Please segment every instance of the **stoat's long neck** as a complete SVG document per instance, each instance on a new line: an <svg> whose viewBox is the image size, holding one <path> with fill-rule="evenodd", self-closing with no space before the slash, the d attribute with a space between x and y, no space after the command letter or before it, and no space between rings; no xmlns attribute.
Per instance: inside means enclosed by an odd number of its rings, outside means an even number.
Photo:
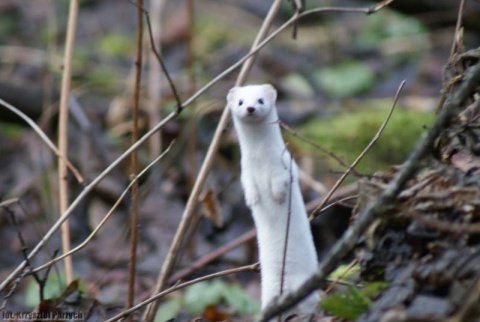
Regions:
<svg viewBox="0 0 480 322"><path fill-rule="evenodd" d="M264 156L262 157L268 156L267 152L278 154L274 152L284 152L285 146L280 129L278 116L275 109L273 109L267 118L258 123L243 122L242 120L239 120L234 117L234 122L242 153L242 156L247 155L251 157L259 154Z"/></svg>

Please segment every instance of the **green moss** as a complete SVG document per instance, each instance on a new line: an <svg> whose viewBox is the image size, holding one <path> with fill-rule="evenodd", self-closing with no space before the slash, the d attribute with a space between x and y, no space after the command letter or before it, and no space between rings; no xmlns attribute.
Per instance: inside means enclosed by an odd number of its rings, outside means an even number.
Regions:
<svg viewBox="0 0 480 322"><path fill-rule="evenodd" d="M298 129L300 133L325 148L335 153L349 163L353 162L356 158L368 144L373 137L385 118L392 103L390 99L369 101L355 110L341 113L325 119L317 119L310 121ZM397 107L380 138L356 169L362 172L371 173L386 168L391 165L402 163L411 151L426 126L430 125L434 117L433 113L413 111ZM338 162L329 159L329 164L338 170ZM314 151L314 147L303 142L304 148Z"/></svg>

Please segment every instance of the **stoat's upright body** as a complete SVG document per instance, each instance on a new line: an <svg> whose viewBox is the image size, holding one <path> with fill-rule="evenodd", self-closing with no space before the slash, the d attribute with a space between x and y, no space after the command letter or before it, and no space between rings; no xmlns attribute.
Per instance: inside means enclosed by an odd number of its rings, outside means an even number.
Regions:
<svg viewBox="0 0 480 322"><path fill-rule="evenodd" d="M277 93L273 86L266 84L232 88L228 94L227 99L231 111L241 150L241 179L247 205L251 208L257 231L261 267L262 309L274 298L281 294L282 265L284 248L286 237L287 220L290 211L290 220L283 286L284 293L296 288L316 271L317 257L305 208L298 181L298 169L285 145L281 134L278 117L275 105ZM318 293L313 293L293 309L297 312L313 312L319 301Z"/></svg>

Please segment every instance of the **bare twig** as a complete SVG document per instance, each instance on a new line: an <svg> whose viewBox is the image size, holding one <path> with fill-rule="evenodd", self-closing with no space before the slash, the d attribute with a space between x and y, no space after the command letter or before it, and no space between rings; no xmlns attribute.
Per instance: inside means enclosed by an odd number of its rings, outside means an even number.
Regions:
<svg viewBox="0 0 480 322"><path fill-rule="evenodd" d="M290 154L289 173L290 180L289 184L288 203L287 213L286 224L284 235L285 235L285 239L283 247L282 259L280 279L280 288L279 295L283 294L284 290L284 285L286 265L288 246L290 233L290 229L292 210L291 208L292 204L292 199L293 177L292 169L293 167L293 158ZM281 315L279 315L277 320L281 322L282 318ZM281 233L283 232L278 232Z"/></svg>
<svg viewBox="0 0 480 322"><path fill-rule="evenodd" d="M464 75L462 84L458 88L453 95L450 95L431 128L420 138L412 152L402 167L395 175L378 197L373 200L361 211L353 225L346 231L342 237L333 247L328 256L323 259L318 268L316 273L305 281L297 290L274 300L260 315L257 321L266 321L299 302L317 288L334 269L339 261L353 249L358 239L373 221L377 218L388 213L385 210L394 200L406 183L416 172L421 161L431 149L434 142L443 129L447 126L454 109L462 105L467 98L475 91L476 87L480 86L480 63L467 69Z"/></svg>
<svg viewBox="0 0 480 322"><path fill-rule="evenodd" d="M374 13L378 11L387 6L395 0L385 0L377 4L370 7L370 12L369 10L368 14Z"/></svg>
<svg viewBox="0 0 480 322"><path fill-rule="evenodd" d="M337 189L330 199L337 199L352 195L353 194L358 190L358 182L355 182L344 186ZM317 207L319 203L321 203L325 196L323 196L315 199L306 203L305 207L308 213Z"/></svg>
<svg viewBox="0 0 480 322"><path fill-rule="evenodd" d="M183 109L185 104L183 106L182 104L176 88L163 60L161 55L157 50L153 37L152 28L148 11L143 10L143 11L145 15L151 43L152 47L151 48L157 59L168 81L175 99L177 104L177 108L176 113L180 113L182 109Z"/></svg>
<svg viewBox="0 0 480 322"><path fill-rule="evenodd" d="M343 202L358 198L358 195L352 195L354 196L349 196L338 200L326 206L321 208L318 212L319 214L334 206Z"/></svg>
<svg viewBox="0 0 480 322"><path fill-rule="evenodd" d="M135 285L136 263L138 239L138 181L134 181L131 187L130 240L130 250L128 276L128 288L126 306L127 309L133 306L135 294ZM143 43L143 13L141 9L143 6L143 0L137 0L137 18L136 37L137 41L135 59L135 78L133 94L132 127L131 140L133 145L138 139L138 123L139 107L140 89L142 65ZM133 178L137 175L138 169L138 162L137 151L133 151L131 155L131 177ZM133 317L131 316L127 319L131 322L133 321Z"/></svg>
<svg viewBox="0 0 480 322"><path fill-rule="evenodd" d="M357 263L357 261L356 259L352 261L340 276L336 277L325 290L325 293L329 293L334 287L336 285L344 278Z"/></svg>
<svg viewBox="0 0 480 322"><path fill-rule="evenodd" d="M186 7L188 24L187 41L187 66L189 82L188 89L189 96L194 95L196 87L195 83L194 52L194 34L195 30L194 19L195 19L194 12L194 0L187 0ZM188 163L188 188L190 191L193 187L197 173L197 149L198 145L197 134L197 123L195 119L195 113L192 113L188 128L189 133L188 136ZM191 106L194 111L196 106Z"/></svg>
<svg viewBox="0 0 480 322"><path fill-rule="evenodd" d="M197 283L219 277L227 275L233 274L244 271L253 271L258 270L259 265L256 263L254 264L240 267L226 270L205 276L183 283L173 286L155 295L127 310L105 321L106 322L111 322L119 320L126 317L135 311L153 302L170 293L175 291Z"/></svg>
<svg viewBox="0 0 480 322"><path fill-rule="evenodd" d="M324 207L338 187L342 184L345 179L350 173L353 168L357 166L357 165L370 150L371 148L376 142L387 125L394 110L400 94L402 89L405 84L405 80L401 82L401 84L397 90L393 104L383 123L377 131L375 135L359 156L355 160L350 166L342 175L331 189L327 195L318 206L311 212L310 216L310 220L314 220L316 212Z"/></svg>
<svg viewBox="0 0 480 322"><path fill-rule="evenodd" d="M296 131L290 127L286 124L280 121L280 124L281 128L287 131L292 135L312 146L316 149L325 154L326 154L334 159L341 165L347 168L349 167L349 163L348 165L343 159L336 155L332 152L322 147L318 144L307 138ZM352 171L356 171L353 168Z"/></svg>
<svg viewBox="0 0 480 322"><path fill-rule="evenodd" d="M79 4L78 0L71 0L70 5L63 65L63 69L59 110L59 123L58 144L61 155L68 156L68 120L69 110L68 106L69 100L71 82L72 62ZM67 166L64 158L59 158L58 167L59 201L59 206L60 214L64 213L68 206L69 200L69 193L67 175ZM70 252L70 234L69 221L66 220L61 226L62 248L63 253ZM73 280L73 266L71 256L64 259L66 281L69 285Z"/></svg>
<svg viewBox="0 0 480 322"><path fill-rule="evenodd" d="M162 154L156 158L148 165L137 175L133 178L129 184L118 198L114 204L108 212L100 222L85 240L80 244L74 248L68 253L62 255L32 270L32 272L36 272L44 269L52 265L61 260L65 257L77 252L85 247L93 238L103 226L106 222L111 216L118 207L130 190L133 184L139 180L148 170L165 156L170 150L175 141L173 141Z"/></svg>
<svg viewBox="0 0 480 322"><path fill-rule="evenodd" d="M463 44L462 27L462 20L465 8L466 2L465 0L460 0L456 23L455 31L450 54L449 61L453 62L455 55L457 55L462 49Z"/></svg>
<svg viewBox="0 0 480 322"><path fill-rule="evenodd" d="M6 307L8 303L8 301L15 292L18 286L25 276L28 275L29 271L28 270L24 270L15 280L13 283L13 284L7 294L4 296L2 304L0 308L0 312L2 312L6 310Z"/></svg>
<svg viewBox="0 0 480 322"><path fill-rule="evenodd" d="M220 257L231 250L255 238L256 234L256 230L253 228L245 233L230 241L226 244L222 246L194 262L187 267L177 272L169 279L169 283L174 283L179 280L184 278L193 272L194 270L204 266L207 264Z"/></svg>
<svg viewBox="0 0 480 322"><path fill-rule="evenodd" d="M185 134L188 138L187 143L187 175L187 187L188 191L191 191L194 185L197 174L198 162L197 151L198 145L196 112L190 114ZM187 41L187 50L186 67L188 75L188 92L189 96L195 94L195 87L194 54L194 0L187 0L185 4L186 5L187 29L188 27L186 43ZM185 236L186 241L185 244L186 253L193 256L195 252L195 238L198 226L199 218L198 215L190 224L190 228L187 236ZM195 111L196 107L195 104L190 108Z"/></svg>
<svg viewBox="0 0 480 322"><path fill-rule="evenodd" d="M160 121L163 109L162 100L162 85L164 82L164 78L162 77L160 64L158 62L153 50L148 53L148 93L149 95L148 106L149 124L151 128ZM161 35L162 29L161 25L163 8L166 0L154 0L150 2L150 10L153 17L154 17L151 28L152 35L149 35L150 43L150 47L160 52L161 50L161 44L156 44L152 41L155 39L159 40ZM160 130L156 135L152 136L149 142L149 152L152 157L160 154L162 150L162 135Z"/></svg>
<svg viewBox="0 0 480 322"><path fill-rule="evenodd" d="M8 207L9 204L18 202L21 206L19 198L15 200L9 200L8 204L7 203L1 203L4 205L0 206L9 214L12 221L13 225L17 231L17 235L19 239L21 247L22 254L24 258L27 263L27 268L24 272L23 276L32 275L34 279L37 283L39 288L39 295L40 301L45 300L45 288L46 284L50 271L50 266L43 277L40 277L38 273L31 270L32 266L28 258L28 254L27 252L28 248L18 221L17 221L15 212ZM11 295L15 290L16 286L15 286L10 290L9 294L5 298L5 302ZM53 255L54 259L57 255L59 250L55 250Z"/></svg>
<svg viewBox="0 0 480 322"><path fill-rule="evenodd" d="M465 9L466 1L464 0L460 0L459 7L456 24L452 45L449 58L447 64L447 68L454 63L456 55L461 51L461 46L463 46L463 41L462 22L463 14ZM437 105L436 111L437 113L444 104L448 93L449 93L452 87L455 82L450 82L442 89L441 94L442 94Z"/></svg>
<svg viewBox="0 0 480 322"><path fill-rule="evenodd" d="M432 217L426 216L424 214L414 211L410 212L405 212L402 216L413 219L420 222L426 226L432 229L439 231L451 233L456 234L480 234L480 223L458 223L447 221L443 221Z"/></svg>
<svg viewBox="0 0 480 322"><path fill-rule="evenodd" d="M55 145L48 137L40 127L29 117L24 113L14 106L10 104L2 99L0 99L0 104L24 120L37 134L40 138L52 151L59 159L63 159L72 173L80 184L83 184L85 180L81 175L79 171L73 166L66 156L61 154L57 147Z"/></svg>

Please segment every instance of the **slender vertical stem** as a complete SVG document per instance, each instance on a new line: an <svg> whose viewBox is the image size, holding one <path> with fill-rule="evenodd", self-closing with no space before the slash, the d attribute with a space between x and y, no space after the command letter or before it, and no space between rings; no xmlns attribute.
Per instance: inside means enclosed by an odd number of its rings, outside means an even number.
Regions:
<svg viewBox="0 0 480 322"><path fill-rule="evenodd" d="M288 250L288 246L290 230L291 217L292 213L292 197L293 175L292 171L293 161L293 157L294 156L290 155L290 162L289 166L290 178L289 186L288 203L287 215L285 231L285 241L283 247L282 261L280 281L280 286L279 295L282 295L284 290L285 274L286 266L286 262ZM281 314L277 317L277 321L281 321L282 317Z"/></svg>
<svg viewBox="0 0 480 322"><path fill-rule="evenodd" d="M197 138L197 129L195 107L195 101L190 108L194 111L190 116L188 132L188 146L187 150L188 156L187 158L188 162L188 172L187 177L188 191L191 191L194 185L197 172L197 147L198 143ZM193 0L187 0L186 5L187 18L188 22L187 55L187 66L189 82L188 83L188 95L190 96L195 93L195 86L194 57L194 50L193 46L194 34L194 5ZM189 256L192 257L195 255L195 236L198 220L197 218L194 225L190 224L191 228L189 234L187 237L186 248Z"/></svg>
<svg viewBox="0 0 480 322"><path fill-rule="evenodd" d="M188 91L188 95L191 96L195 93L195 82L194 59L194 48L193 43L194 37L194 5L193 0L188 0L187 4L188 34L187 45L188 49L187 58L187 67L189 80ZM189 130L190 134L188 142L189 164L189 171L188 178L189 190L193 187L195 181L197 164L196 152L197 148L197 138L196 131L197 127L194 118L196 113L192 113L191 126ZM194 110L195 108L194 104L191 109Z"/></svg>
<svg viewBox="0 0 480 322"><path fill-rule="evenodd" d="M153 128L160 120L162 113L162 99L161 92L164 79L161 73L161 67L158 62L153 50L148 52L148 92L149 96L148 105L148 111L150 128ZM165 0L152 0L150 3L150 9L153 19L151 24L152 38L156 41L149 44L152 46L156 46L156 51L161 52L160 42L162 13ZM153 158L160 154L162 150L161 130L150 138L149 143L149 147L150 157Z"/></svg>
<svg viewBox="0 0 480 322"><path fill-rule="evenodd" d="M135 62L135 79L133 96L132 131L131 137L133 145L138 139L138 124L139 102L142 62L143 36L143 12L141 8L143 8L143 0L137 0L137 31L136 35L137 39L137 44ZM126 303L127 309L132 307L134 303L135 287L136 259L138 238L137 234L138 210L138 182L136 182L132 185L131 192L132 194L131 199L132 203L131 216L131 223L130 228L131 232L130 247L129 274L127 304ZM131 174L132 180L136 177L138 170L137 150L131 154ZM133 322L133 316L129 316L128 320Z"/></svg>
<svg viewBox="0 0 480 322"><path fill-rule="evenodd" d="M58 162L59 196L59 213L63 214L68 207L68 190L67 169L68 141L68 105L71 82L72 60L78 13L78 0L71 0L70 4L64 58L63 63L63 68L61 88L61 93L59 109L59 132L58 142L60 154L64 157L59 157ZM66 253L70 251L70 238L69 221L65 220L61 226L62 251ZM73 279L73 266L71 256L64 259L66 281L68 285Z"/></svg>

